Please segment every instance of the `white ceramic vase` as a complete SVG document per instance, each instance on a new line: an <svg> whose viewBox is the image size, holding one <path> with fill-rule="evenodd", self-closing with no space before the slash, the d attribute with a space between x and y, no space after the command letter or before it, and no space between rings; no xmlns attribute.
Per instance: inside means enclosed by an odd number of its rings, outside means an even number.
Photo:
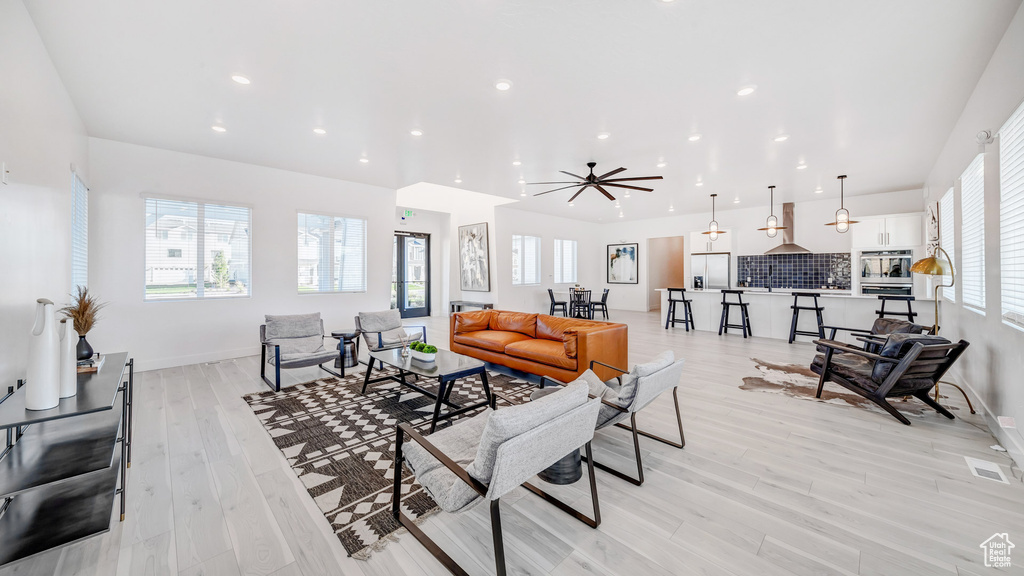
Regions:
<svg viewBox="0 0 1024 576"><path fill-rule="evenodd" d="M61 326L60 359L60 378L59 395L61 399L77 395L77 344L80 336L74 329L73 323L63 318L60 322Z"/></svg>
<svg viewBox="0 0 1024 576"><path fill-rule="evenodd" d="M28 356L25 405L28 410L44 410L56 407L59 402L60 382L60 341L57 328L53 301L41 298L37 300L35 320L31 333Z"/></svg>

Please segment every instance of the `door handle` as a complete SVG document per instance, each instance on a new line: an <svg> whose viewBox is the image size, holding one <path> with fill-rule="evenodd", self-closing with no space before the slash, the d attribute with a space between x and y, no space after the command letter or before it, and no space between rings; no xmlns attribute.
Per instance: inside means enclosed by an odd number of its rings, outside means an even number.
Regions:
<svg viewBox="0 0 1024 576"><path fill-rule="evenodd" d="M878 244L880 245L884 245L883 237L882 233L879 233L878 236Z"/></svg>

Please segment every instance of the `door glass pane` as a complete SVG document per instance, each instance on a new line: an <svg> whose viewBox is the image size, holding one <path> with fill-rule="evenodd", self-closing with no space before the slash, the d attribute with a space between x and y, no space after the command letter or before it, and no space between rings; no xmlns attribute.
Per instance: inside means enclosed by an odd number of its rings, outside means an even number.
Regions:
<svg viewBox="0 0 1024 576"><path fill-rule="evenodd" d="M397 258L398 250L399 237L395 236L393 240L392 269L391 288L391 293L390 308L397 308L398 297L397 292L398 262Z"/></svg>
<svg viewBox="0 0 1024 576"><path fill-rule="evenodd" d="M426 304L426 243L423 238L405 237L405 263L406 299L404 305L405 309L416 308L424 308Z"/></svg>

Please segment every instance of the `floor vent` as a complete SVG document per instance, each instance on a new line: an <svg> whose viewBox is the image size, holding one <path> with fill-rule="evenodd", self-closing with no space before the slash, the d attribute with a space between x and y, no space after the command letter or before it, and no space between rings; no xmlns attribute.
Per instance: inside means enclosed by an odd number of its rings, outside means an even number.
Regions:
<svg viewBox="0 0 1024 576"><path fill-rule="evenodd" d="M1007 484L1009 483L1006 477L998 464L991 462L973 458L965 457L966 463L974 476Z"/></svg>
<svg viewBox="0 0 1024 576"><path fill-rule="evenodd" d="M221 363L221 361L211 361L213 362L208 362L204 364L206 365L215 365Z"/></svg>

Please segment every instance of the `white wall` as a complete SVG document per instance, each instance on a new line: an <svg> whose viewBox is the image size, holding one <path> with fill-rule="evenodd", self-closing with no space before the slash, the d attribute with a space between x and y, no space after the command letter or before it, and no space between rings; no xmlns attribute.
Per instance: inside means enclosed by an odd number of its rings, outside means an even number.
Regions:
<svg viewBox="0 0 1024 576"><path fill-rule="evenodd" d="M1020 376L1024 371L1024 332L1001 322L998 220L999 216L998 143L979 148L974 136L981 130L997 131L1024 99L1024 6L1016 14L970 98L928 177L925 188L929 203L937 201L955 181L980 150L986 151L985 192L985 252L987 314L982 315L962 307L961 287L957 286L957 303L943 302L942 336L968 340L972 345L951 372L954 379L968 386L981 404L994 433L1020 464L1024 466L1024 439L1018 430L1007 431L998 428L993 416L1004 415L1015 417L1019 426L1024 426L1024 388L1020 383ZM960 262L959 232L954 260ZM955 216L958 231L960 227L960 209ZM959 191L956 203L959 209Z"/></svg>
<svg viewBox="0 0 1024 576"><path fill-rule="evenodd" d="M327 330L352 327L356 312L389 308L395 201L395 190L93 138L89 140L93 176L91 205L90 281L98 296L111 303L90 341L97 350L128 350L136 359L139 370L208 361L259 353L258 328L266 314L322 313ZM144 302L144 194L177 196L236 203L252 206L252 295L247 298L216 300ZM361 217L368 219L368 281L366 293L334 294L297 294L297 212L301 210L336 215Z"/></svg>
<svg viewBox="0 0 1024 576"><path fill-rule="evenodd" d="M445 280L449 277L451 242L450 236L451 218L449 214L420 209L413 209L414 216L402 220L406 208L401 206L396 208L395 223L395 230L400 231L430 234L430 296L431 316L447 316L449 286Z"/></svg>
<svg viewBox="0 0 1024 576"><path fill-rule="evenodd" d="M88 143L84 126L21 0L0 0L0 159L10 172L7 186L0 184L0 270L4 271L0 288L0 386L13 385L16 379L24 377L25 361L36 298L45 297L62 304L69 301L70 284L71 164L89 185Z"/></svg>
<svg viewBox="0 0 1024 576"><path fill-rule="evenodd" d="M668 236L685 236L684 247L687 266L691 251L690 232L706 230L712 215L709 211L705 213L689 214L653 219L612 223L601 226L594 250L603 256L606 244L625 242L636 242L640 244L638 285L607 285L610 289L609 307L641 311L647 311L648 300L646 239ZM851 252L851 233L841 234L823 224L833 220L838 204L837 197L817 201L796 203L794 207L794 242L816 253L837 252ZM782 233L772 240L756 229L763 226L768 213L767 197L762 205L731 209L728 204L725 209L716 210L716 218L722 230L726 230L732 256L732 283L736 282L736 256L760 254L782 243ZM921 189L848 197L844 203L855 221L857 217L885 214L921 212L924 208ZM781 218L781 204L776 197L775 214ZM849 188L855 182L852 176L847 183ZM598 265L603 275L603 258ZM687 271L687 284L691 274Z"/></svg>

